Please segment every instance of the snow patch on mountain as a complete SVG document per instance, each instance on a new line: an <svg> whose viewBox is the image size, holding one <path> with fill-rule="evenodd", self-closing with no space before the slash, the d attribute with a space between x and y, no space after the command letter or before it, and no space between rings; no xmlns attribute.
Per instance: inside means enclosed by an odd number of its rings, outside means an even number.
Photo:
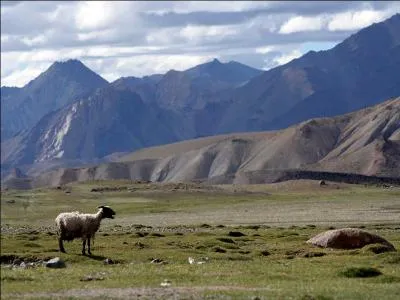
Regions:
<svg viewBox="0 0 400 300"><path fill-rule="evenodd" d="M71 123L76 112L78 103L75 103L71 108L70 112L66 116L64 120L58 130L54 130L52 134L50 134L50 131L46 132L46 133L42 141L45 145L45 149L44 154L39 157L36 161L38 162L54 158L62 158L64 154L64 150L62 150L62 146L66 135L67 135L69 130L71 126Z"/></svg>

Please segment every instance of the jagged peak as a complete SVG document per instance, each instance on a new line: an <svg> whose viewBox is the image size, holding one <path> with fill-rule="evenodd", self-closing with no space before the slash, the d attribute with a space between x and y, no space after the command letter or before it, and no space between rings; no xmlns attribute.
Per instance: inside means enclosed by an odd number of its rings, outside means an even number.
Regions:
<svg viewBox="0 0 400 300"><path fill-rule="evenodd" d="M66 59L68 60L64 60L56 61L51 65L49 69L56 68L61 68L78 67L87 68L80 60L76 59Z"/></svg>
<svg viewBox="0 0 400 300"><path fill-rule="evenodd" d="M222 64L222 62L216 58L214 58L211 62L211 63L216 64Z"/></svg>
<svg viewBox="0 0 400 300"><path fill-rule="evenodd" d="M176 69L172 69L168 71L165 75L168 76L166 75L171 75L183 73L183 71L175 70Z"/></svg>

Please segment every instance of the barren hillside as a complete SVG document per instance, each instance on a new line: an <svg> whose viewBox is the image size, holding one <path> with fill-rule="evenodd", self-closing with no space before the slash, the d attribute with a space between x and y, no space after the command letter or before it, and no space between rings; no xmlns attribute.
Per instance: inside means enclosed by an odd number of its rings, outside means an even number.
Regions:
<svg viewBox="0 0 400 300"><path fill-rule="evenodd" d="M82 181L94 179L134 179L161 182L205 181L220 183L249 183L272 182L295 178L312 178L316 172L342 173L375 176L382 176L400 178L400 96L369 108L333 118L322 118L309 120L283 130L266 132L234 134L202 138L156 147L147 148L121 157L114 162L86 168L62 169L45 173L30 180L32 186L57 185L75 181ZM24 178L24 187L28 179Z"/></svg>

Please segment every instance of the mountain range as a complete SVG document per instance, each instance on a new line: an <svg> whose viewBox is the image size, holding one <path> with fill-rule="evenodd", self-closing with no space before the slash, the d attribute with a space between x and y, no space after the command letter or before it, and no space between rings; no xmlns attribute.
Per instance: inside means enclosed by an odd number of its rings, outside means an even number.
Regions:
<svg viewBox="0 0 400 300"><path fill-rule="evenodd" d="M77 181L123 179L159 182L189 182L198 181L212 183L227 183L242 184L266 183L298 178L326 179L351 182L387 182L400 184L400 96L369 108L336 117L311 119L285 129L265 132L240 133L201 138L144 149L116 158L115 161L87 167L75 168L62 168L42 173L36 176L28 177L18 169L14 169L14 175L7 178L4 183L9 188L27 188L45 186L57 186Z"/></svg>
<svg viewBox="0 0 400 300"><path fill-rule="evenodd" d="M312 51L288 63L266 71L258 70L236 62L222 63L216 59L184 71L172 70L166 73L142 77L124 77L109 83L77 60L55 63L46 71L22 88L1 87L2 118L1 123L2 145L1 161L3 178L16 166L31 174L58 166L70 166L113 159L123 153L153 146L207 136L244 132L250 132L282 129L312 118L336 116L374 105L400 94L400 13L382 22L374 24L361 30L329 50L316 52ZM333 151L330 146L298 164L279 166L287 168L301 168L303 164L320 163L321 159ZM264 144L265 149L258 149L267 156L271 154L274 159L255 168L279 167L273 150ZM366 172L354 166L354 172ZM395 118L393 128L400 127ZM289 141L295 137L287 134ZM324 161L323 169L330 163Z"/></svg>

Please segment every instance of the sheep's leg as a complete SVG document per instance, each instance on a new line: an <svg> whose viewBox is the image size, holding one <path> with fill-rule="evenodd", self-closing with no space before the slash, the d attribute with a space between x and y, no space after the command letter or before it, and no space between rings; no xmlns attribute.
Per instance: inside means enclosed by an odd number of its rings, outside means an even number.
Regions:
<svg viewBox="0 0 400 300"><path fill-rule="evenodd" d="M61 237L59 237L58 240L59 244L59 248L60 252L65 253L66 253L66 252L63 245L63 241Z"/></svg>
<svg viewBox="0 0 400 300"><path fill-rule="evenodd" d="M91 255L92 255L90 247L90 237L87 239L88 243L87 242L88 250L88 254Z"/></svg>
<svg viewBox="0 0 400 300"><path fill-rule="evenodd" d="M86 245L86 238L85 238L81 241L83 241L82 244L82 255L86 255L85 251Z"/></svg>
<svg viewBox="0 0 400 300"><path fill-rule="evenodd" d="M65 238L65 231L62 226L58 232L58 236L59 248L60 252L65 253L66 253L66 252L63 245L63 241Z"/></svg>

